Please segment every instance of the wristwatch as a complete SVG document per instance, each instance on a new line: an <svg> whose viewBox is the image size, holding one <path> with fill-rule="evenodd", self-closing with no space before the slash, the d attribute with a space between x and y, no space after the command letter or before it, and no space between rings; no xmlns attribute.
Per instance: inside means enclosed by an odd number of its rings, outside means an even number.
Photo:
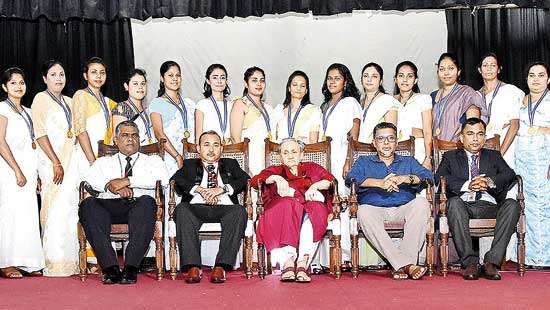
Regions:
<svg viewBox="0 0 550 310"><path fill-rule="evenodd" d="M410 174L409 177L410 184L413 184L415 179L414 176L415 175Z"/></svg>
<svg viewBox="0 0 550 310"><path fill-rule="evenodd" d="M226 184L224 184L222 188L223 190L222 194L224 194L228 192L228 189Z"/></svg>
<svg viewBox="0 0 550 310"><path fill-rule="evenodd" d="M489 177L487 177L486 180L487 180L487 184L488 188L492 188L490 189L496 188L496 185L493 180Z"/></svg>

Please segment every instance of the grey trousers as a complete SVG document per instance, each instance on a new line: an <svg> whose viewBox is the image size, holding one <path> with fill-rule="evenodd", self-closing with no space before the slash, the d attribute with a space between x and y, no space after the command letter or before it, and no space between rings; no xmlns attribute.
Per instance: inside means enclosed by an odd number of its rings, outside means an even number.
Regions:
<svg viewBox="0 0 550 310"><path fill-rule="evenodd" d="M425 197L417 197L408 203L398 207L378 207L364 204L359 206L358 215L358 221L364 234L371 244L388 260L392 267L396 270L410 264L416 264L418 260L418 255L425 241L430 209L429 203ZM399 246L396 246L384 228L384 221L401 221L405 219L404 235Z"/></svg>

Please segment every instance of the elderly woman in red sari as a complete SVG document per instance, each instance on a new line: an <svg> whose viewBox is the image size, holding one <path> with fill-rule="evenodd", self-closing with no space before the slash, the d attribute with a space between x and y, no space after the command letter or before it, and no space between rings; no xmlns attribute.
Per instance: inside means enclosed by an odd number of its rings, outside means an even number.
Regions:
<svg viewBox="0 0 550 310"><path fill-rule="evenodd" d="M317 164L310 162L301 162L305 144L292 138L282 139L280 150L282 165L268 167L254 177L251 181L252 186L256 188L260 182L265 183L263 198L265 211L260 218L256 233L258 243L262 243L271 254L272 260L282 265L281 281L311 282L307 270L319 243L325 233L328 222L332 217L332 199L327 190L334 178L327 170Z"/></svg>

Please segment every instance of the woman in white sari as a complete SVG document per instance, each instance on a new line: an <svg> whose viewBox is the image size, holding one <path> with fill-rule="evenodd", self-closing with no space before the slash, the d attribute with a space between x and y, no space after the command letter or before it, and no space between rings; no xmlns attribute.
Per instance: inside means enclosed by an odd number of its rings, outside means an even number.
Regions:
<svg viewBox="0 0 550 310"><path fill-rule="evenodd" d="M8 278L20 278L24 275L41 275L40 270L44 268L44 258L40 238L38 215L38 208L36 196L37 176L36 145L34 140L33 125L29 110L21 105L21 100L26 90L23 71L18 68L9 68L2 74L1 81L3 91L7 93L7 98L0 103L0 230L0 276Z"/></svg>
<svg viewBox="0 0 550 310"><path fill-rule="evenodd" d="M282 111L281 106L273 107L262 100L264 93L266 84L264 71L260 68L256 67L251 67L245 71L244 76L245 88L243 92L243 97L235 100L233 106L231 113L231 138L234 143L240 143L245 137L250 139L249 149L250 163L250 171L251 175L256 175L265 168L264 153L265 155L265 137L274 140L276 125L280 117Z"/></svg>
<svg viewBox="0 0 550 310"><path fill-rule="evenodd" d="M390 95L386 94L383 85L383 70L377 63L369 63L362 68L361 82L364 90L364 95L361 101L362 112L361 117L361 123L358 141L365 143L372 143L372 133L375 126L381 122L390 122L397 126L398 111L400 107L398 101Z"/></svg>
<svg viewBox="0 0 550 310"><path fill-rule="evenodd" d="M57 61L51 60L44 63L42 70L43 79L47 87L45 91L38 93L33 100L32 109L35 136L40 147L38 151L38 164L39 173L42 183L41 199L42 203L41 210L42 238L46 264L44 271L44 276L69 276L78 272L78 245L76 228L78 220L78 184L79 180L75 141L72 128L71 98L62 95L62 91L66 82L64 69L61 63Z"/></svg>

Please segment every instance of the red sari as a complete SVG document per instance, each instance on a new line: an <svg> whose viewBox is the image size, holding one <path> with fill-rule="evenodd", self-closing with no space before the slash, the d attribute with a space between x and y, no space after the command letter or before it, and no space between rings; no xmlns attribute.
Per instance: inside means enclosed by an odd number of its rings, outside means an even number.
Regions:
<svg viewBox="0 0 550 310"><path fill-rule="evenodd" d="M325 169L319 165L312 162L303 162L298 165L298 176L294 175L286 165L270 166L251 179L251 185L257 189L260 181L264 182L269 176L278 175L283 177L295 191L294 197L282 197L278 195L276 183L266 185L263 189L264 214L260 217L256 233L258 243L263 243L268 251L289 245L298 248L300 231L304 215L307 214L312 224L314 236L314 242L320 241L326 231L328 215L332 212L332 196L326 190L322 191L326 202L305 201L304 195L311 185L322 180L333 181L334 177Z"/></svg>

